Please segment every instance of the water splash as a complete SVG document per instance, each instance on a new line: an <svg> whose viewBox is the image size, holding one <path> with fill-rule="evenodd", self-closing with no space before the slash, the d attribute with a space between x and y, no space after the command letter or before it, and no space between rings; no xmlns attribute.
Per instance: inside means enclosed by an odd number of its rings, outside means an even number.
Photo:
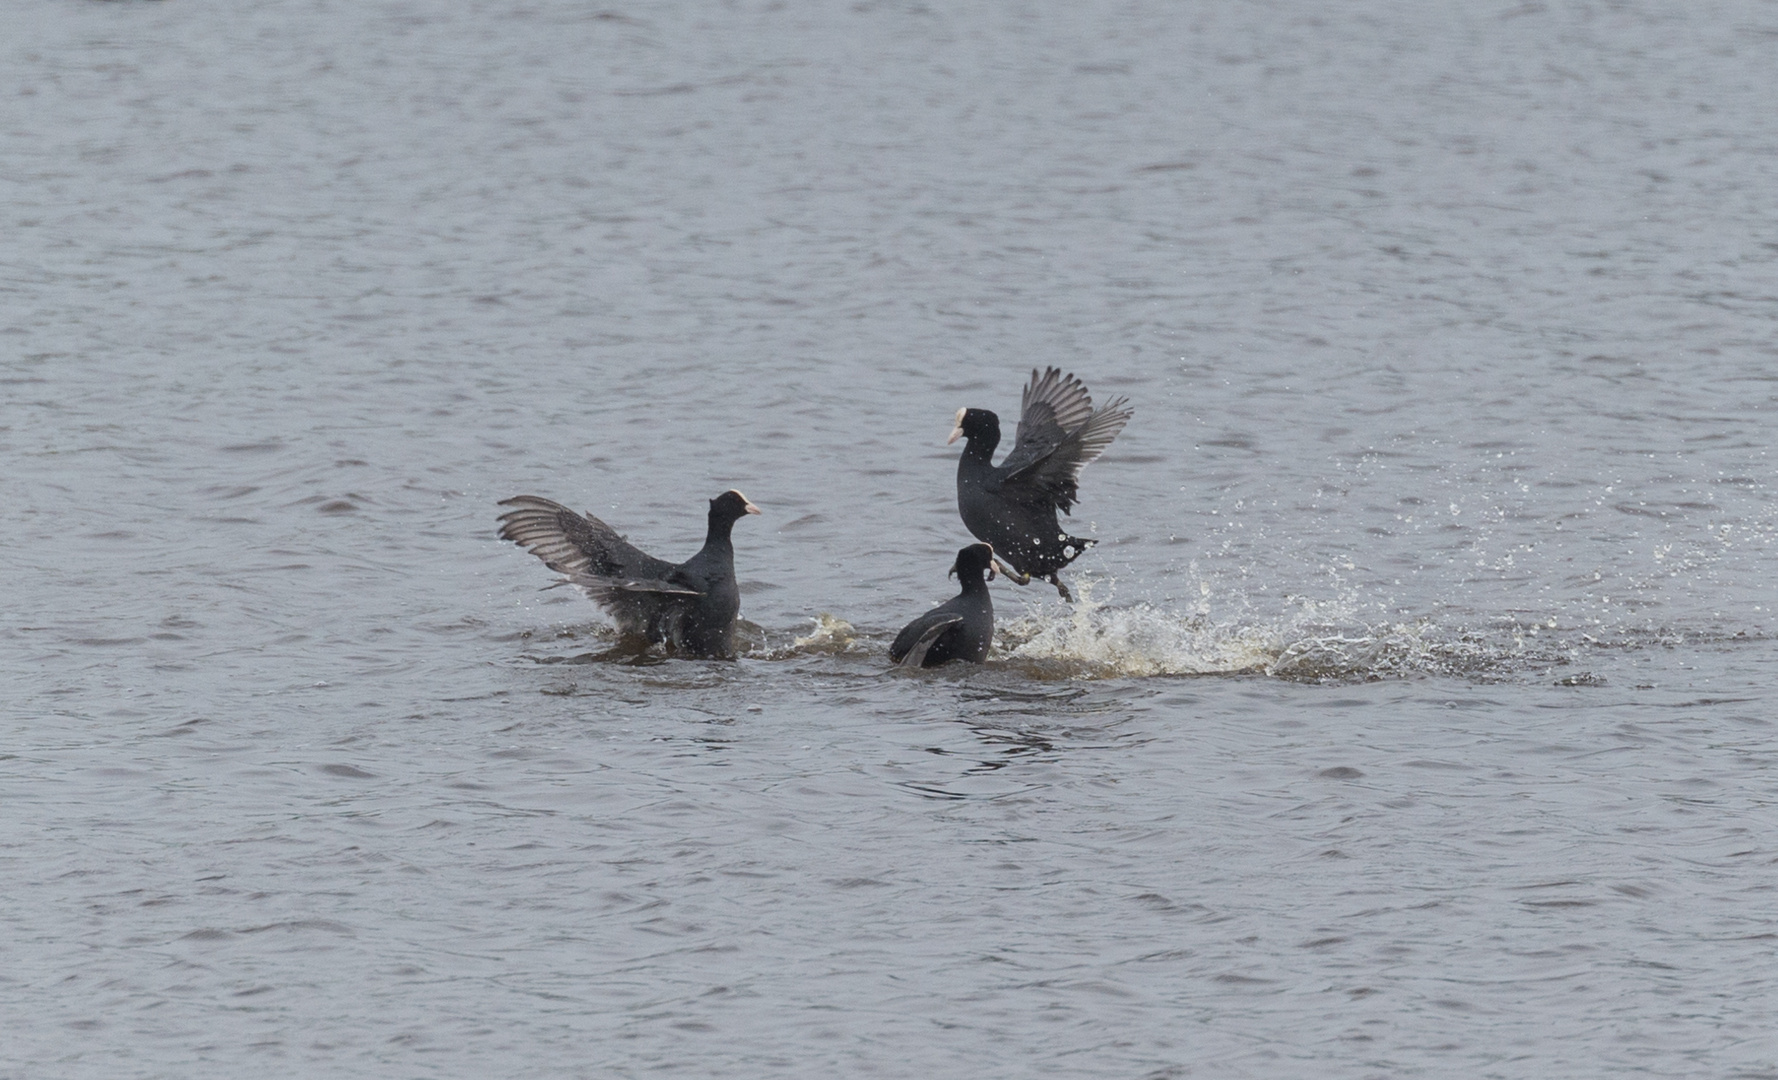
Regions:
<svg viewBox="0 0 1778 1080"><path fill-rule="evenodd" d="M998 622L990 664L1038 681L1227 675L1251 675L1303 682L1344 683L1431 676L1493 683L1531 675L1553 677L1556 685L1595 686L1605 681L1585 665L1610 661L1602 654L1690 644L1732 645L1771 640L1767 633L1731 627L1676 628L1653 625L1602 625L1596 617L1579 620L1523 611L1506 614L1470 613L1463 623L1428 616L1404 621L1366 619L1381 607L1348 588L1332 598L1287 597L1283 609L1265 613L1252 598L1238 593L1219 597L1205 584L1192 612L1150 602L1116 603L1114 579L1084 575L1074 583L1078 602L1033 605ZM826 658L886 665L888 629L864 629L824 611L800 634L790 629L769 629L743 618L737 622L737 646L741 656L768 661ZM526 657L538 664L612 663L650 667L667 659L658 649L622 641L611 626L577 624L548 631L526 631L519 637L606 646L596 653Z"/></svg>
<svg viewBox="0 0 1778 1080"><path fill-rule="evenodd" d="M823 611L811 621L815 624L807 634L795 638L788 649L782 651L786 654L817 655L839 655L858 651L861 647L859 636L852 624Z"/></svg>
<svg viewBox="0 0 1778 1080"><path fill-rule="evenodd" d="M1361 606L1351 597L1323 600L1297 598L1290 609L1272 618L1215 618L1206 604L1188 614L1143 602L1125 606L1097 600L1091 579L1077 582L1078 602L1059 611L1052 607L1033 609L1002 624L996 637L1005 661L1039 678L1103 678L1249 674L1304 681L1360 681L1416 675L1453 675L1474 678L1503 677L1527 667L1567 664L1569 650L1553 638L1528 637L1523 627L1451 632L1426 619L1407 622L1366 622L1354 616Z"/></svg>

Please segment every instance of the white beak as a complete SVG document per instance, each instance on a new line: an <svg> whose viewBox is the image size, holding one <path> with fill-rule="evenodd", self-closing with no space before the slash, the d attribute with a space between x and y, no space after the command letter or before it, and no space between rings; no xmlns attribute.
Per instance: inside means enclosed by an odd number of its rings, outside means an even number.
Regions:
<svg viewBox="0 0 1778 1080"><path fill-rule="evenodd" d="M962 425L966 409L960 408L955 415L954 427L947 440L947 445L950 445L963 435Z"/></svg>

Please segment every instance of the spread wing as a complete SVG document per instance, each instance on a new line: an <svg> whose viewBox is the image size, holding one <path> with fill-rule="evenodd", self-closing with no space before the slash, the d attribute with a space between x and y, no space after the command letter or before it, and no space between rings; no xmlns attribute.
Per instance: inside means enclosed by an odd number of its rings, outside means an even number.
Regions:
<svg viewBox="0 0 1778 1080"><path fill-rule="evenodd" d="M1092 412L1091 398L1084 384L1072 374L1064 375L1059 368L1049 367L1040 375L1034 368L1030 380L1021 395L1021 410L1014 447L1000 466L1002 470L1016 472L1046 457L1064 441L1069 433L1088 421Z"/></svg>
<svg viewBox="0 0 1778 1080"><path fill-rule="evenodd" d="M920 667L933 644L948 630L964 621L962 614L942 611L942 606L913 621L900 632L891 647L889 654L892 662L904 667Z"/></svg>
<svg viewBox="0 0 1778 1080"><path fill-rule="evenodd" d="M1035 370L1022 398L1022 412L1015 446L999 467L1003 490L1024 491L1035 499L1048 499L1066 514L1078 498L1077 486L1080 469L1102 454L1134 414L1126 399L1120 397L1095 410L1084 384L1052 366L1040 376Z"/></svg>
<svg viewBox="0 0 1778 1080"><path fill-rule="evenodd" d="M552 500L528 495L503 500L499 505L515 508L500 516L500 537L522 545L621 620L649 594L697 596L702 592L675 580L677 566L641 552L595 516L583 516Z"/></svg>

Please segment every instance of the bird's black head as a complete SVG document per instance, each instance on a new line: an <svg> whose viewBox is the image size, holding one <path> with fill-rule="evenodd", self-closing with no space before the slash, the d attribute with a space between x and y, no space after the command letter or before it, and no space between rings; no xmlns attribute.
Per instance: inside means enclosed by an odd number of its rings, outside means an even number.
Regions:
<svg viewBox="0 0 1778 1080"><path fill-rule="evenodd" d="M946 444L955 442L957 438L962 437L968 440L983 440L990 448L998 443L1000 433L997 415L992 411L973 408L958 409L953 430Z"/></svg>
<svg viewBox="0 0 1778 1080"><path fill-rule="evenodd" d="M710 501L710 519L712 524L719 522L730 524L749 514L760 514L761 510L749 501L746 496L737 490L730 489Z"/></svg>
<svg viewBox="0 0 1778 1080"><path fill-rule="evenodd" d="M992 547L986 543L976 543L961 549L958 553L949 574L966 581L980 578L985 572L988 580L992 580L994 573L995 557Z"/></svg>

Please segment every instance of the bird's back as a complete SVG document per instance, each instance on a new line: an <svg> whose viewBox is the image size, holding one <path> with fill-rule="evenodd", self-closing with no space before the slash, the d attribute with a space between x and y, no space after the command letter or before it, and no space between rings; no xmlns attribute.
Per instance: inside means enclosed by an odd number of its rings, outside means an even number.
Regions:
<svg viewBox="0 0 1778 1080"><path fill-rule="evenodd" d="M991 646L993 621L991 600L985 590L975 596L966 593L935 607L903 628L890 648L890 659L896 663L912 663L924 667L935 666L956 659L983 662Z"/></svg>

